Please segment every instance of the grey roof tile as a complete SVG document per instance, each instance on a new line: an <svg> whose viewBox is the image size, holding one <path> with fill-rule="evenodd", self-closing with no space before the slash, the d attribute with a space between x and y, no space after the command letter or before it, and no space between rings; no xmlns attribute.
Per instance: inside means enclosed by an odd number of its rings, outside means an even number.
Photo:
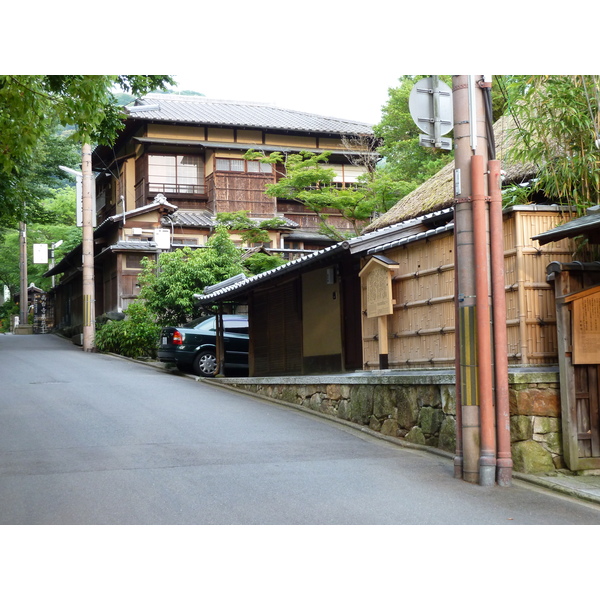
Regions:
<svg viewBox="0 0 600 600"><path fill-rule="evenodd" d="M251 127L321 133L350 134L372 134L371 126L365 123L338 118L319 115L281 108L267 104L227 100L219 100L198 96L183 96L175 94L150 94L137 100L134 107L137 111L128 113L129 119L223 126ZM150 110L139 110L143 105L150 106L158 105L158 109Z"/></svg>
<svg viewBox="0 0 600 600"><path fill-rule="evenodd" d="M207 210L181 210L174 213L168 218L163 219L163 225L176 225L195 227L214 227L217 223L213 214ZM278 216L284 223L281 228L285 229L289 228L294 229L298 227L297 223L287 218ZM271 219L252 218L250 219L258 223Z"/></svg>
<svg viewBox="0 0 600 600"><path fill-rule="evenodd" d="M600 206L595 206L587 208L587 214L532 237L532 239L537 240L541 245L567 238L572 238L581 235L585 235L600 230Z"/></svg>

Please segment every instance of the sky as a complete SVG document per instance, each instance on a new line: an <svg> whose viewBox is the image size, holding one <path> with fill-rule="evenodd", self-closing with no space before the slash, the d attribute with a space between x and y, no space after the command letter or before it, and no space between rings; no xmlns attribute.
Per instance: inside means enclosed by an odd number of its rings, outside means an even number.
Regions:
<svg viewBox="0 0 600 600"><path fill-rule="evenodd" d="M381 120L381 108L388 100L388 88L398 86L399 73L394 72L394 68L391 64L389 69L374 71L364 77L365 85L357 89L329 85L326 81L319 84L305 84L300 81L290 81L285 83L280 80L264 78L257 82L254 72L241 73L233 79L224 78L220 72L215 70L203 70L202 74L189 71L174 75L179 90L193 90L212 98L233 100L256 101L275 105L279 107L374 124ZM348 78L351 74L340 68L337 72L341 78Z"/></svg>
<svg viewBox="0 0 600 600"><path fill-rule="evenodd" d="M388 89L397 86L402 74L435 74L480 73L489 74L559 72L566 60L566 73L596 72L594 63L588 71L581 58L596 56L595 37L582 34L581 12L573 10L566 14L545 10L543 16L534 5L505 0L498 11L476 0L461 0L459 4L434 3L425 11L420 3L403 4L378 0L269 3L229 0L225 3L176 0L163 5L121 0L117 10L90 8L75 0L60 0L56 3L42 3L33 12L22 4L3 9L5 27L0 38L0 72L6 74L86 74L133 73L166 74L174 76L181 90L190 89L212 98L263 102L286 108L375 124L381 120L381 109L388 99ZM581 0L572 0L570 7L574 9Z"/></svg>

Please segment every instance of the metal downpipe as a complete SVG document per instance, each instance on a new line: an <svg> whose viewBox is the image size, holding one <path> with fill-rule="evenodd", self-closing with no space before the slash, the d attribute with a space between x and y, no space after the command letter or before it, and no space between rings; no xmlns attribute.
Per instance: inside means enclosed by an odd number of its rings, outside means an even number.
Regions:
<svg viewBox="0 0 600 600"><path fill-rule="evenodd" d="M501 182L500 174L501 164L499 160L490 160L488 164L489 174L490 210L490 227L492 292L494 351L497 441L497 456L496 475L497 483L501 486L510 486L512 481L512 471L513 465L510 441L510 420L508 374L508 349L506 323L505 275L504 266L504 251Z"/></svg>
<svg viewBox="0 0 600 600"><path fill-rule="evenodd" d="M473 232L475 275L477 352L479 400L480 404L481 450L479 461L479 484L483 486L494 485L496 476L495 419L492 368L492 350L489 283L489 271L487 245L487 225L484 166L484 158L480 155L472 155L471 160L471 173L473 220Z"/></svg>
<svg viewBox="0 0 600 600"><path fill-rule="evenodd" d="M455 390L456 422L456 436L454 466L454 477L460 480L463 476L463 456L462 433L462 410L460 366L455 369ZM461 349L461 341L459 331L460 314L458 305L459 289L458 280L457 245L456 222L455 223L454 240L455 273L454 271L455 317L455 362L460 361Z"/></svg>

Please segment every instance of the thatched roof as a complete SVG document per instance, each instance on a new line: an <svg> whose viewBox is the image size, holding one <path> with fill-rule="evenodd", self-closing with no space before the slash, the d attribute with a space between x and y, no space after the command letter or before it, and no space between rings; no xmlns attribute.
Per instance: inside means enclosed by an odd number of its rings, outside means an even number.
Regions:
<svg viewBox="0 0 600 600"><path fill-rule="evenodd" d="M444 167L436 174L402 199L386 213L375 220L364 229L363 233L369 232L446 208L451 207L454 202L454 179L453 172L456 164L452 161ZM536 172L534 165L512 164L505 162L506 153L515 143L515 133L516 125L511 116L503 116L494 124L494 131L496 146L496 158L502 161L502 168L505 173L504 183L518 183L529 180Z"/></svg>

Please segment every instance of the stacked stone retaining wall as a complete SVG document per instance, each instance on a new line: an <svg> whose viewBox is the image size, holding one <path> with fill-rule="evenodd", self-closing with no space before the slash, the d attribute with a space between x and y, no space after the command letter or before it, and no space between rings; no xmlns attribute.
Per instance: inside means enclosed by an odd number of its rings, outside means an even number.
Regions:
<svg viewBox="0 0 600 600"><path fill-rule="evenodd" d="M333 376L258 378L223 378L222 383L262 396L301 406L316 412L365 426L383 435L454 453L456 446L456 401L454 371L434 372L397 372L389 371ZM564 467L562 452L558 371L551 368L543 368L535 371L513 370L509 376L511 443L515 470L526 473L547 472Z"/></svg>

